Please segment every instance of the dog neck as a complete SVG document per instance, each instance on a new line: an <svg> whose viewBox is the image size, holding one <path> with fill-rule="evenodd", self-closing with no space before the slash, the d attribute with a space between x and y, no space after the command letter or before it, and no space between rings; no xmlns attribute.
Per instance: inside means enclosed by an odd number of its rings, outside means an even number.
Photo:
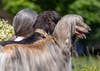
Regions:
<svg viewBox="0 0 100 71"><path fill-rule="evenodd" d="M49 35L42 29L36 29L35 32L37 32L44 36L45 37Z"/></svg>

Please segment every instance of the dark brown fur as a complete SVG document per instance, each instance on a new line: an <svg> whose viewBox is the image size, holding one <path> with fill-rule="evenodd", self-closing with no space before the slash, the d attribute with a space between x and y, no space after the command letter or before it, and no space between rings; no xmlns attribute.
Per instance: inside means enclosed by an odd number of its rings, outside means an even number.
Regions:
<svg viewBox="0 0 100 71"><path fill-rule="evenodd" d="M52 34L57 23L60 19L62 17L55 11L45 11L41 13L40 13L36 21L35 25L33 25L33 27L34 29L39 28L45 30L48 34Z"/></svg>

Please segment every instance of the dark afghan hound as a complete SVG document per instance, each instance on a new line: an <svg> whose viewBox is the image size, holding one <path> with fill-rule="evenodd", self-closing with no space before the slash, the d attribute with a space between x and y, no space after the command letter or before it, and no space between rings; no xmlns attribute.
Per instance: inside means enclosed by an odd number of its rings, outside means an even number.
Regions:
<svg viewBox="0 0 100 71"><path fill-rule="evenodd" d="M89 29L90 29L88 25L84 24L82 17L78 15L67 15L62 18L61 19L56 26L54 31L53 33L54 37L48 35L48 31L45 31L45 29L40 28L35 32L42 34L44 38L40 39L33 43L31 40L31 43L19 44L10 44L6 45L0 49L0 71L71 71L70 60L70 55L71 41L71 37L76 33L79 35L77 36L85 37L84 33L87 33ZM31 37L33 37L32 35Z"/></svg>

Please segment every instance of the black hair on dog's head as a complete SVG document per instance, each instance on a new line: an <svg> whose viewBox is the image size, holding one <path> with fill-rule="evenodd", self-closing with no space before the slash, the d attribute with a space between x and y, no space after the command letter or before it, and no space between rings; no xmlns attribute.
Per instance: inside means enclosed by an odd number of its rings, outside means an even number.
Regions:
<svg viewBox="0 0 100 71"><path fill-rule="evenodd" d="M52 34L55 27L57 23L61 17L56 11L45 11L41 13L40 13L38 17L37 18L35 25L33 27L34 29L38 28L42 29L48 33L48 34Z"/></svg>

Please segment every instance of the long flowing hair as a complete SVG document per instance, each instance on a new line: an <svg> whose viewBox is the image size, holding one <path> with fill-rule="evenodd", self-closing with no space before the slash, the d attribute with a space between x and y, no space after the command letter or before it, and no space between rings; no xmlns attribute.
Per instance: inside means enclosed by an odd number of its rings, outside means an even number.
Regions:
<svg viewBox="0 0 100 71"><path fill-rule="evenodd" d="M41 12L39 15L37 20L36 21L35 25L33 25L33 28L36 29L37 28L45 30L48 34L52 34L57 23L60 19L61 18L60 14L55 11L43 11L45 12Z"/></svg>
<svg viewBox="0 0 100 71"><path fill-rule="evenodd" d="M15 34L17 36L22 36L25 35L23 36L28 37L33 34L33 27L32 26L34 25L38 15L35 11L28 9L24 9L20 10L14 17L13 20L13 24L12 24L14 28Z"/></svg>
<svg viewBox="0 0 100 71"><path fill-rule="evenodd" d="M9 44L3 47L0 47L0 71L71 71L70 55L71 41L70 43L71 39L72 38L70 38L72 34L75 34L73 33L75 30L75 25L77 24L70 23L72 22L68 23L67 23L68 20L66 20L71 17L67 16L64 16L58 23L55 28L54 33L54 37L50 36L51 35L46 35L45 38L43 38L37 41L32 43L20 44ZM38 28L44 30L47 34L48 32L41 28ZM71 20L72 21L76 21L76 18L75 20ZM62 32L64 33L60 33L60 31ZM70 21L70 18L69 20Z"/></svg>

